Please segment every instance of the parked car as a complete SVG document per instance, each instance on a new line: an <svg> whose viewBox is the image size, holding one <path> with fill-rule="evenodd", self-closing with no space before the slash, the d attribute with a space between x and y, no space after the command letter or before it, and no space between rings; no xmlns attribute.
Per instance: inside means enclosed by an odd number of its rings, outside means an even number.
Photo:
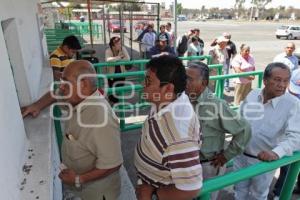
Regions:
<svg viewBox="0 0 300 200"><path fill-rule="evenodd" d="M111 22L110 20L108 24L108 28L112 33L116 32L120 32L121 30L120 25L120 21L118 20L111 20ZM124 33L125 32L127 31L125 24L125 22L122 22L121 25Z"/></svg>
<svg viewBox="0 0 300 200"><path fill-rule="evenodd" d="M279 27L278 27L275 34L276 34L276 38L279 39L282 37L286 37L285 38L290 40L292 39L295 39L300 38L300 26L292 25L284 25Z"/></svg>
<svg viewBox="0 0 300 200"><path fill-rule="evenodd" d="M136 22L134 26L134 30L136 31L140 29L141 29L142 24L146 24L144 25L147 26L149 22L150 21L139 21L137 22Z"/></svg>

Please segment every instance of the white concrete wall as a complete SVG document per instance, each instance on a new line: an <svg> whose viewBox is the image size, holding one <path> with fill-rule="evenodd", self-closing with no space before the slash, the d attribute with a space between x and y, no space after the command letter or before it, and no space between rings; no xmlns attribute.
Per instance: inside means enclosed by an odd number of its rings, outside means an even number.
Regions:
<svg viewBox="0 0 300 200"><path fill-rule="evenodd" d="M19 190L21 181L22 167L24 163L24 158L27 151L26 147L27 143L26 134L24 129L23 120L21 116L17 94L9 59L2 29L0 27L0 139L0 158L1 162L0 169L0 199L11 200L17 200L21 199ZM1 0L0 7L0 21L6 20L10 18L16 18L17 29L18 33L16 34L20 43L21 58L25 73L23 77L24 85L17 90L21 93L29 93L31 98L22 99L24 95L19 95L21 104L27 104L38 98L38 94L41 72L43 65L43 60L40 48L40 42L38 38L37 22L36 18L37 8L35 0L28 1L20 0Z"/></svg>

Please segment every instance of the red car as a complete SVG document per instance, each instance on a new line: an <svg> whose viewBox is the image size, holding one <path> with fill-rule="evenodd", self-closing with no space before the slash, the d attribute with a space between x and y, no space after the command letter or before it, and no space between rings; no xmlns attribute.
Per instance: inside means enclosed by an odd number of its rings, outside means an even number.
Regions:
<svg viewBox="0 0 300 200"><path fill-rule="evenodd" d="M111 22L110 20L108 24L108 28L112 33L116 32L120 32L121 30L120 25L120 21L118 20L111 20ZM126 32L127 30L124 22L122 22L122 25L121 25L123 29L123 32Z"/></svg>

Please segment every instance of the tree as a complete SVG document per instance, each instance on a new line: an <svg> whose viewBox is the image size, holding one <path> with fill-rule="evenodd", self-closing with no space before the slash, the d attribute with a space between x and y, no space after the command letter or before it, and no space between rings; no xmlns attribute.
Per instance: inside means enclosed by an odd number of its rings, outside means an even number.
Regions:
<svg viewBox="0 0 300 200"><path fill-rule="evenodd" d="M183 8L181 3L178 3L176 7L177 11L177 14L182 14L182 12Z"/></svg>

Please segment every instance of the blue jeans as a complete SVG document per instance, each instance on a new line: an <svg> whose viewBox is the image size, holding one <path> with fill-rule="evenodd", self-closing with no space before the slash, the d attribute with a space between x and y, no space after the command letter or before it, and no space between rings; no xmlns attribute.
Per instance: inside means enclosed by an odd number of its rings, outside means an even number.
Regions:
<svg viewBox="0 0 300 200"><path fill-rule="evenodd" d="M228 58L226 61L227 67L224 67L223 69L223 73L224 75L229 74L230 62L230 61ZM224 86L225 88L229 88L229 79L226 79L224 82Z"/></svg>

